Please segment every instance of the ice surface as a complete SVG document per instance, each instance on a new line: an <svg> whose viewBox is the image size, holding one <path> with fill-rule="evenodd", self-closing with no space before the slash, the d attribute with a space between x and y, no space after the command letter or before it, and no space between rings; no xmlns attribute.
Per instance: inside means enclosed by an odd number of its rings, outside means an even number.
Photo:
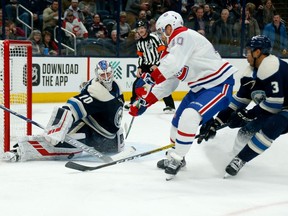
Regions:
<svg viewBox="0 0 288 216"><path fill-rule="evenodd" d="M89 172L81 172L65 168L65 161L38 161L18 163L8 163L0 162L0 216L78 216L82 215L105 216L188 216L240 215L283 216L288 214L288 150L287 135L281 136L268 151L246 165L237 176L227 179L223 179L224 169L233 157L231 151L237 131L226 128L218 132L216 137L212 140L201 144L194 143L186 158L187 167L180 171L174 180L166 182L163 170L157 169L156 164L158 160L164 157L164 152L156 153L131 161ZM135 154L147 151L169 144L170 119L174 116L170 114L163 114L164 105L161 101L154 105L142 116L136 118L125 145L134 145L137 150ZM46 126L53 108L60 104L33 104L33 120ZM130 124L131 116L125 111L123 123ZM33 133L38 134L42 132L39 128L33 127ZM100 164L92 161L82 163L94 166Z"/></svg>

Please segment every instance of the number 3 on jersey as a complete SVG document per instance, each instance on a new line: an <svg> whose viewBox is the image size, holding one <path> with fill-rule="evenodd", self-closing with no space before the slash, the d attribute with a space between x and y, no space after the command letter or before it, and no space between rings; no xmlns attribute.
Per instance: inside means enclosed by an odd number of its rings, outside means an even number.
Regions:
<svg viewBox="0 0 288 216"><path fill-rule="evenodd" d="M279 85L277 81L273 81L272 83L271 81L272 91L274 93L278 93L279 91Z"/></svg>

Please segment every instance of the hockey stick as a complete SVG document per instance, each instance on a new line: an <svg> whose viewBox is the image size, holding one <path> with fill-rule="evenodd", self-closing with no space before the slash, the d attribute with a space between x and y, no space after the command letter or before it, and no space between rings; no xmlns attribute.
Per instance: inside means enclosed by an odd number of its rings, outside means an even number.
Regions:
<svg viewBox="0 0 288 216"><path fill-rule="evenodd" d="M133 116L129 125L129 127L126 134L125 138L126 140L129 134L133 123L135 118L135 116Z"/></svg>
<svg viewBox="0 0 288 216"><path fill-rule="evenodd" d="M116 165L114 164L123 163L132 160L148 155L167 149L174 147L175 144L170 144L153 150L142 153L132 156L128 157L118 160L107 163L106 163L102 165L91 167L92 166L87 166L70 161L65 164L65 167L72 169L74 169L80 171L90 171L103 168L109 166Z"/></svg>
<svg viewBox="0 0 288 216"><path fill-rule="evenodd" d="M93 156L94 156L100 159L105 162L110 162L114 160L110 157L101 153L94 148L87 145L72 138L68 135L66 135L64 141L71 145L84 151L88 153ZM1 104L0 103L0 108L20 118L25 121L34 125L44 130L45 132L45 127L38 123L12 110L7 108Z"/></svg>

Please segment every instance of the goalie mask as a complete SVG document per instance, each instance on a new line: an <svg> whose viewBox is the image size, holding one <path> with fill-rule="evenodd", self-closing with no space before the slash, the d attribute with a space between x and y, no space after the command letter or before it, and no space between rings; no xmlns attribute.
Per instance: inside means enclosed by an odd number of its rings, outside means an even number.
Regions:
<svg viewBox="0 0 288 216"><path fill-rule="evenodd" d="M96 77L103 86L109 91L113 90L112 89L113 77L113 69L111 65L105 60L101 60L96 66L95 73L96 73Z"/></svg>

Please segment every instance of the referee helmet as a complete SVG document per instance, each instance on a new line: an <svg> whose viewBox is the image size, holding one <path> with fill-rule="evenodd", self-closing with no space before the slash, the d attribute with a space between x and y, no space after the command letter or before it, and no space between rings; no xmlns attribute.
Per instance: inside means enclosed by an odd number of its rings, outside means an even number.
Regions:
<svg viewBox="0 0 288 216"><path fill-rule="evenodd" d="M143 27L147 28L147 27L146 23L142 21L138 21L136 24L136 28Z"/></svg>

